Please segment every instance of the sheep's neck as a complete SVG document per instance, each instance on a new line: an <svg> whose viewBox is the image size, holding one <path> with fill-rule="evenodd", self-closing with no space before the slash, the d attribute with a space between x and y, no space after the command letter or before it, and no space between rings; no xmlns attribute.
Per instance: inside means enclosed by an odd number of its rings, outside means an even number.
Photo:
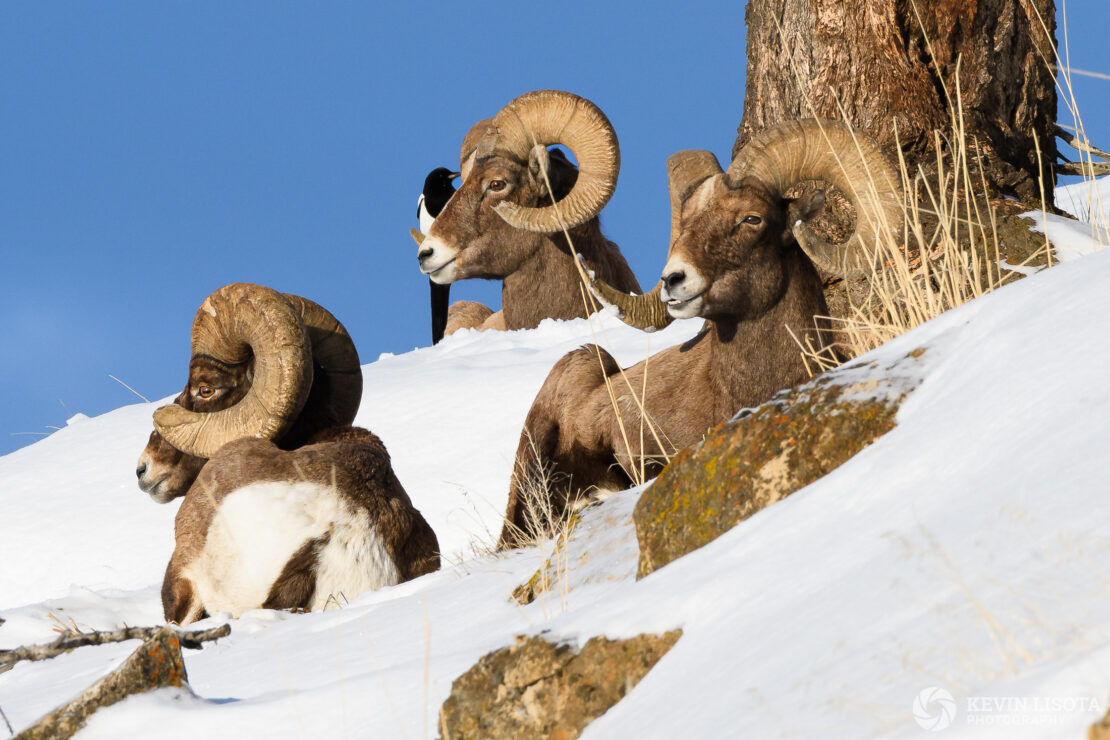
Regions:
<svg viewBox="0 0 1110 740"><path fill-rule="evenodd" d="M502 288L502 308L508 329L535 328L543 318L571 319L586 316L580 287L581 281L571 256L565 245L565 239L560 236L561 247L549 237L539 237L540 244L516 271L504 278Z"/></svg>
<svg viewBox="0 0 1110 740"><path fill-rule="evenodd" d="M710 354L709 372L714 395L715 418L728 419L741 408L757 406L767 401L778 391L805 381L809 377L798 345L787 330L786 325L800 338L813 324L813 315L824 310L802 312L791 310L790 301L784 301L756 320L740 321L711 321L708 349Z"/></svg>

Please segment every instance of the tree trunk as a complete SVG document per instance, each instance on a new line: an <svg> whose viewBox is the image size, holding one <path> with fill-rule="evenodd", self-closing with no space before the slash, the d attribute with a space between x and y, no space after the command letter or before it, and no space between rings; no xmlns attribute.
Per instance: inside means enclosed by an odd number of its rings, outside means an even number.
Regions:
<svg viewBox="0 0 1110 740"><path fill-rule="evenodd" d="M749 0L746 13L748 66L744 110L733 154L754 134L780 121L810 117L843 119L870 132L892 156L899 141L911 170L935 168L934 130L949 134L958 91L970 155L980 151L988 185L999 193L1014 195L1027 204L1041 200L1039 178L1043 177L1045 196L1051 206L1056 155L1054 132L1057 98L1054 80L1055 16L1054 0Z"/></svg>

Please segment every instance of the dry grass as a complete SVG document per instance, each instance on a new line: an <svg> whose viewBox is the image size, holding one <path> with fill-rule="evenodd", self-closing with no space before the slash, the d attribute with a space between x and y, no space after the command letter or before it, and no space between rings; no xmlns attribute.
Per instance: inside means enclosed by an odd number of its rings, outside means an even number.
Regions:
<svg viewBox="0 0 1110 740"><path fill-rule="evenodd" d="M66 636L84 634L78 626L72 617L68 617L68 623L56 615L52 612L47 612L47 618L55 625L51 628L53 632Z"/></svg>
<svg viewBox="0 0 1110 740"><path fill-rule="evenodd" d="M518 460L513 474L518 494L518 505L524 509L524 520L530 524L526 531L506 519L505 526L509 529L514 542L518 547L540 546L549 539L552 543L551 555L544 558L538 570L533 592L541 601L544 616L548 616L548 599L556 586L561 611L567 611L569 588L569 561L568 546L571 533L577 522L577 508L570 503L560 511L555 502L562 499L563 492L569 489L570 478L554 471L552 463L543 458L531 437L525 429L532 455L528 460Z"/></svg>
<svg viewBox="0 0 1110 740"><path fill-rule="evenodd" d="M957 112L950 131L944 136L936 132L936 176L928 177L921 171L911 172L904 157L898 157L905 198L901 208L905 222L900 233L884 223L874 247L876 254L864 299L850 302L847 316L831 318L838 337L836 348L843 359L856 357L935 317L1016 279L1020 273L1002 269L996 214L987 203L985 175L977 165L973 142L968 141L961 112ZM836 366L838 361L809 342L800 343L810 371L823 372ZM1023 267L1040 256L1051 261L1047 239L1043 248L1017 267Z"/></svg>
<svg viewBox="0 0 1110 740"><path fill-rule="evenodd" d="M573 511L569 504L561 512L554 502L562 497L562 492L569 488L570 478L554 470L554 464L543 457L527 429L523 432L528 440L531 454L527 460L517 460L513 472L513 481L517 489L518 503L529 526L526 531L507 519L505 523L514 542L521 546L531 546L541 541L553 538L569 527Z"/></svg>
<svg viewBox="0 0 1110 740"><path fill-rule="evenodd" d="M976 142L968 137L965 127L961 91L944 89L949 102L950 129L935 132L936 173L927 176L921 168L913 171L899 150L899 167L905 198L902 208L904 223L900 236L885 223L874 247L877 255L864 299L851 301L846 316L830 318L838 335L837 348L841 360L856 357L947 311L1019 278L1021 273L1002 267L996 211L990 206L989 193ZM1090 157L1099 153L1086 138L1071 82L1069 68L1057 55L1055 61L1044 59L1045 65L1062 70L1061 97L1075 123L1074 145L1083 156L1093 234L1102 245L1110 247L1110 236L1095 180L1097 165ZM812 375L839 365L838 359L818 351L811 340L801 341L796 337ZM1022 268L1035 261L1052 266L1053 252L1046 236L1042 247L1021 264L1006 266ZM1041 200L1044 204L1046 184L1041 182ZM1042 20L1042 32L1049 33ZM1067 50L1065 25L1064 46Z"/></svg>

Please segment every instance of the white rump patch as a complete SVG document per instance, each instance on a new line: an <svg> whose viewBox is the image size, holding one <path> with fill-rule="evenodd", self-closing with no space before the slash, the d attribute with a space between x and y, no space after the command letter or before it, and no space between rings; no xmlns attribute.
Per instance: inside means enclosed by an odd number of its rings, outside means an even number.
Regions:
<svg viewBox="0 0 1110 740"><path fill-rule="evenodd" d="M397 584L401 580L399 571L386 549L366 510L348 506L340 499L341 515L334 520L330 540L319 553L316 588L310 607L312 611L322 610L330 606L339 606L363 592Z"/></svg>
<svg viewBox="0 0 1110 740"><path fill-rule="evenodd" d="M366 510L352 509L331 487L305 482L259 482L236 490L222 500L210 525L202 554L184 569L208 612L226 611L237 617L245 611L261 607L291 556L309 541L321 537L330 530L332 536L319 555L316 592L309 609L315 610L344 597L351 599L363 591L399 583L399 574Z"/></svg>

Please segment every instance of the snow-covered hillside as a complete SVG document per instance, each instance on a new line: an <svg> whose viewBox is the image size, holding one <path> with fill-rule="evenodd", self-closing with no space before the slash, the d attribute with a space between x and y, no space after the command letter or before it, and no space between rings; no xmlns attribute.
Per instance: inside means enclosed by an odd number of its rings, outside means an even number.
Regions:
<svg viewBox="0 0 1110 740"><path fill-rule="evenodd" d="M636 541L630 518L639 491L623 493L590 510L572 542L565 603L556 594L519 607L508 595L542 563L547 553L536 548L501 556L482 554L498 530L519 431L529 404L552 363L567 349L597 339L626 364L693 334L700 322L678 322L661 334L641 335L608 316L593 321L547 322L534 331L455 335L440 345L364 365L366 391L358 419L387 443L398 476L436 531L447 558L440 573L359 597L340 610L300 615L257 610L232 621L232 635L185 657L194 695L170 689L137 696L95 714L79 737L431 737L452 681L483 655L526 633L577 641L683 628L681 640L626 698L586 729L585 737L916 737L915 700L939 689L953 695L958 711L942 736L1077 737L1106 711L1110 688L1110 510L1107 506L1110 422L1110 329L1110 249L1041 272L941 317L870 353L880 369L922 346L918 385L899 410L896 428L833 473L746 521L707 546L635 582ZM94 419L80 418L42 442L0 459L0 648L53 639L51 614L85 629L160 623L158 587L173 544L173 505L154 505L135 485L133 470L157 404L142 403ZM22 663L0 677L0 706L17 732L109 670L136 646L129 644L82 649L45 663ZM996 699L1044 699L1020 707Z"/></svg>

